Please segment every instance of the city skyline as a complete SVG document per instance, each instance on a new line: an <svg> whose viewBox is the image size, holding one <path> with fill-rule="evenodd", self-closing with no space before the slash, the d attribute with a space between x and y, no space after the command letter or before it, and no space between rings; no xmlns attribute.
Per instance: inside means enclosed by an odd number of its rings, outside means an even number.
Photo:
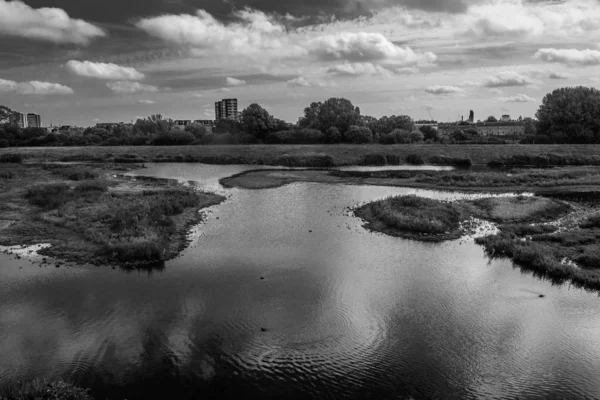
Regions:
<svg viewBox="0 0 600 400"><path fill-rule="evenodd" d="M242 109L255 101L277 117L294 123L310 103L333 97L348 97L364 114L376 116L405 114L417 119L435 119L441 122L454 121L473 108L478 119L505 114L533 116L544 95L561 86L597 86L594 66L600 65L600 8L597 1L578 0L558 2L510 0L486 2L474 0L460 2L366 1L358 3L341 0L302 4L291 2L252 1L206 2L192 0L135 2L118 7L95 0L82 5L65 0L32 0L24 2L0 0L0 38L4 41L0 66L0 103L25 114L32 112L43 115L47 124L71 124L85 126L107 121L131 121L157 112L175 119L214 119L214 102L223 97L237 97Z"/></svg>

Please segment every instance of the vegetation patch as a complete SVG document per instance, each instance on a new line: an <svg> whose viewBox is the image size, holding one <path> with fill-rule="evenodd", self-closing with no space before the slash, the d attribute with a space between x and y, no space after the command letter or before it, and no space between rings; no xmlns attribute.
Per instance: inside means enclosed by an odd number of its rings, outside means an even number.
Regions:
<svg viewBox="0 0 600 400"><path fill-rule="evenodd" d="M17 153L7 153L9 154L4 154L0 155L0 163L22 163L24 159L25 158L23 154Z"/></svg>
<svg viewBox="0 0 600 400"><path fill-rule="evenodd" d="M332 158L328 155L320 153L307 153L303 154L293 154L295 155L287 154L283 155L275 159L270 165L278 165L292 167L316 167L314 168L330 167L334 165Z"/></svg>
<svg viewBox="0 0 600 400"><path fill-rule="evenodd" d="M93 400L89 389L83 389L63 381L51 381L33 380L35 381L10 383L0 387L0 400Z"/></svg>
<svg viewBox="0 0 600 400"><path fill-rule="evenodd" d="M509 197L493 197L480 199L464 203L469 207L472 214L478 217L497 222L520 222L533 221L538 222L552 220L568 212L571 208L568 204L547 198L532 196L511 196Z"/></svg>
<svg viewBox="0 0 600 400"><path fill-rule="evenodd" d="M431 241L441 241L459 237L462 233L460 229L460 221L465 218L458 207L451 203L428 199L413 195L392 197L369 203L355 210L355 214L367 222L365 226L369 229L395 236Z"/></svg>
<svg viewBox="0 0 600 400"><path fill-rule="evenodd" d="M424 160L423 159L420 155L416 154L409 154L406 158L406 162L411 165L422 165L424 164Z"/></svg>
<svg viewBox="0 0 600 400"><path fill-rule="evenodd" d="M433 165L452 166L462 167L467 168L472 166L472 161L470 158L466 158L446 156L434 156L429 159L429 163Z"/></svg>

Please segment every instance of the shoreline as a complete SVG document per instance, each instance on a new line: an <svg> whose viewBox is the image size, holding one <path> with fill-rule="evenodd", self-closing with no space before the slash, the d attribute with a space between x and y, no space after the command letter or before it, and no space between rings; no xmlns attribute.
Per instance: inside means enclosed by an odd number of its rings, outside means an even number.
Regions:
<svg viewBox="0 0 600 400"><path fill-rule="evenodd" d="M12 165L18 176L0 181L0 187L4 190L0 197L3 203L0 209L0 228L0 245L11 247L44 243L52 244L36 253L42 258L42 264L46 264L46 257L54 259L56 268L68 264L122 267L126 269L145 268L162 268L164 262L174 258L187 248L190 241L189 234L192 228L202 222L206 216L201 210L219 204L227 198L214 193L204 192L170 179L147 177L140 178L122 175L123 168L112 169L110 165L103 165L92 168L86 164L86 170L98 175L93 182L102 179L108 187L107 193L92 194L78 207L77 199L64 204L65 209L47 210L26 201L26 193L32 188L56 185L67 185L75 188L89 181L74 182L65 178L61 179L52 168L46 170L42 166ZM110 208L120 204L129 205L129 200L150 206L152 199L171 204L169 198L174 195L173 201L182 196L187 199L185 204L161 219L167 218L169 229L158 231L161 244L153 245L160 253L135 260L111 255L104 250L96 232L105 232L112 237L116 235L105 227L100 219L111 214ZM92 209L88 214L78 214L81 206ZM138 229L150 233L151 226L141 225ZM75 164L68 168L79 168L83 166ZM3 170L12 168L5 165L0 165ZM125 169L130 171L136 168L132 165ZM118 236L110 242L118 244ZM81 223L76 220L81 216L85 217ZM85 227L96 230L90 232ZM130 240L139 241L132 236Z"/></svg>

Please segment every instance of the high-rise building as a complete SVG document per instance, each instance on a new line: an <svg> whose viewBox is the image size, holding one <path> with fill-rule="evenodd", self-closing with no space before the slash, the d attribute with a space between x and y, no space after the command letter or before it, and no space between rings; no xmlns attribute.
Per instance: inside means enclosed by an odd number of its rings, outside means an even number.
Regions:
<svg viewBox="0 0 600 400"><path fill-rule="evenodd" d="M474 114L473 110L470 110L469 117L469 122L472 123L474 122Z"/></svg>
<svg viewBox="0 0 600 400"><path fill-rule="evenodd" d="M236 119L238 116L238 106L237 99L224 99L215 103L215 119L218 121L222 119Z"/></svg>
<svg viewBox="0 0 600 400"><path fill-rule="evenodd" d="M30 127L35 127L40 128L41 126L41 116L37 114L32 113L28 113L27 116L27 126Z"/></svg>

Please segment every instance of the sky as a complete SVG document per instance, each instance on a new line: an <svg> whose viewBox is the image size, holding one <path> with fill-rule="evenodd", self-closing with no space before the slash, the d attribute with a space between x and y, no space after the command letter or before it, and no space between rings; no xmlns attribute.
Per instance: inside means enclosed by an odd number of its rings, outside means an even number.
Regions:
<svg viewBox="0 0 600 400"><path fill-rule="evenodd" d="M533 117L544 95L559 87L583 85L599 87L600 79L600 0L547 1L543 0L235 0L38 0L14 1L0 0L0 103L23 113L41 113L43 125L64 124L87 126L100 122L127 122L156 113L175 119L214 119L214 102L223 98L238 97L240 109L257 102L278 118L295 123L310 103L333 97L346 97L365 114L375 116L407 114L416 119L435 119L441 122L454 121L474 110L476 120L508 113L513 117Z"/></svg>

